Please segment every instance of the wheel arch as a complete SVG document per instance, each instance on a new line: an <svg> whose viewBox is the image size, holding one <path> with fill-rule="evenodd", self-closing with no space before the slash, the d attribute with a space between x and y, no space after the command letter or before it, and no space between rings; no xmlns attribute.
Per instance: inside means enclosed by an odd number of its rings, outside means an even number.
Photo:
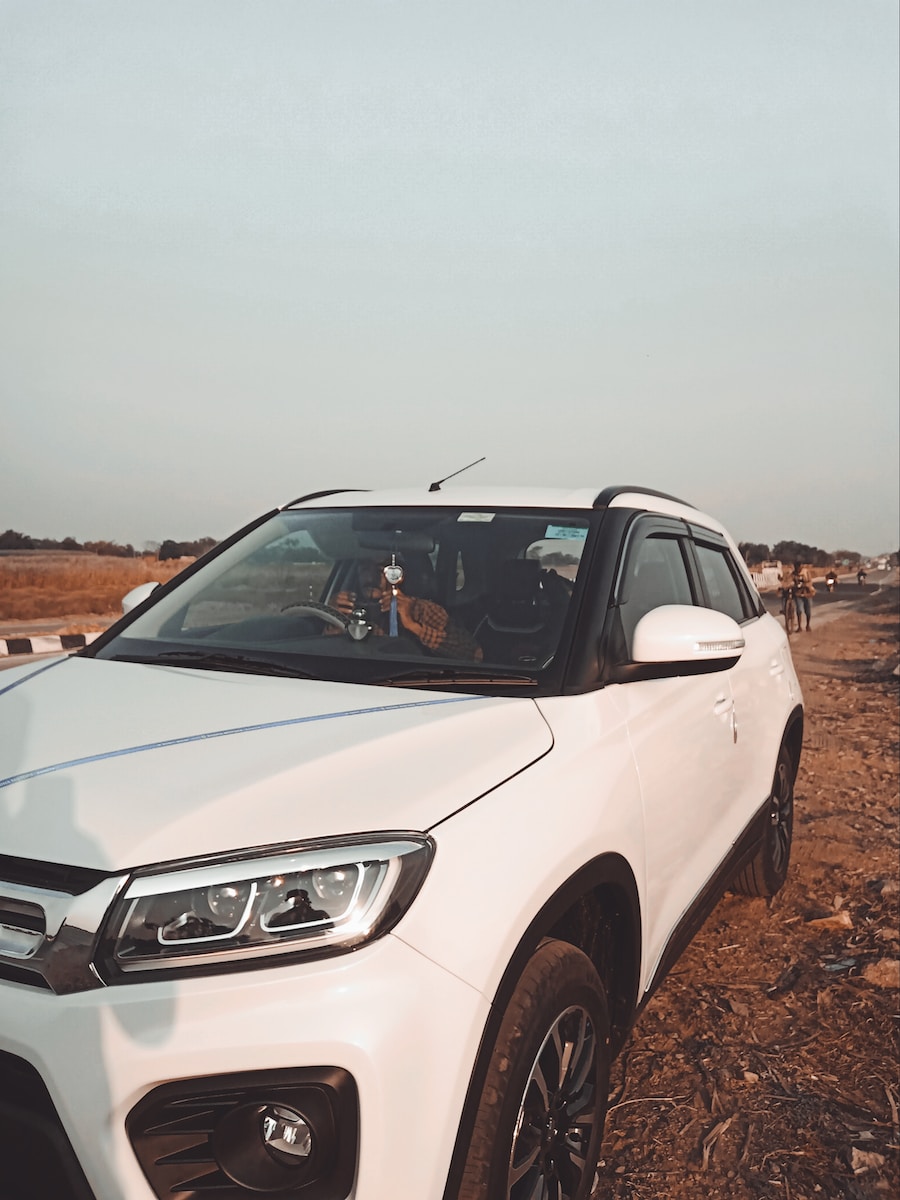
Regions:
<svg viewBox="0 0 900 1200"><path fill-rule="evenodd" d="M637 1011L641 955L641 918L638 891L632 869L622 856L610 853L598 856L579 869L542 906L519 941L498 985L473 1067L457 1133L443 1200L455 1200L490 1059L504 1012L529 959L544 939L553 938L572 944L584 952L593 963L605 986L610 1015L611 1055L615 1056L623 1045Z"/></svg>
<svg viewBox="0 0 900 1200"><path fill-rule="evenodd" d="M803 709L799 704L792 712L787 722L782 740L782 744L786 747L790 755L793 768L794 780L796 778L801 756L804 731L804 714Z"/></svg>

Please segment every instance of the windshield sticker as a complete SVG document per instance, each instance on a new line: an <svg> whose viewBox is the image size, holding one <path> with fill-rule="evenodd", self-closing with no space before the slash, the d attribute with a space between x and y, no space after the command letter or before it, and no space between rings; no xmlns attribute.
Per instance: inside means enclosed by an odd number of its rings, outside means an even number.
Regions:
<svg viewBox="0 0 900 1200"><path fill-rule="evenodd" d="M548 525L544 537L547 539L561 539L577 541L581 541L585 540L588 532L586 527L578 526Z"/></svg>
<svg viewBox="0 0 900 1200"><path fill-rule="evenodd" d="M491 512L461 512L458 517L458 522L490 522L495 518L495 513Z"/></svg>

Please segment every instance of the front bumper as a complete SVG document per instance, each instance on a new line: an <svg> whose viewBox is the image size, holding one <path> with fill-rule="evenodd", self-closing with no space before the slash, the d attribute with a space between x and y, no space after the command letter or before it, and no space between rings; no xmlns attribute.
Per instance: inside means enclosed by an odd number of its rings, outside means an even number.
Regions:
<svg viewBox="0 0 900 1200"><path fill-rule="evenodd" d="M201 978L139 983L61 995L0 979L0 1051L29 1063L42 1081L95 1200L157 1200L126 1133L126 1120L134 1108L159 1086L179 1081L290 1069L333 1068L348 1073L355 1083L359 1107L358 1137L343 1140L357 1149L355 1178L346 1200L440 1199L443 1192L460 1114L489 1005L480 993L389 934L371 946L338 958ZM0 1074L0 1101L15 1102L16 1073ZM38 1200L26 1192L10 1200Z"/></svg>

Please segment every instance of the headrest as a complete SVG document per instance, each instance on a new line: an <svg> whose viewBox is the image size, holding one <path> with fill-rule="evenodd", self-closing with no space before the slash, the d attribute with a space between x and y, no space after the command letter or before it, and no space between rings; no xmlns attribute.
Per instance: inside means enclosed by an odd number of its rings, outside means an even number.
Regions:
<svg viewBox="0 0 900 1200"><path fill-rule="evenodd" d="M538 632L543 626L544 620L541 608L541 568L538 560L528 559L507 560L500 564L494 576L488 611L488 623L493 629L504 632L531 633Z"/></svg>

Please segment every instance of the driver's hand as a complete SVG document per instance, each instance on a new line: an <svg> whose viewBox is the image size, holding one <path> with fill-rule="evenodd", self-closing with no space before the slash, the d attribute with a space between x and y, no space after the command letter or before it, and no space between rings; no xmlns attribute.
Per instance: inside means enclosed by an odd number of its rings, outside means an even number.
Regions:
<svg viewBox="0 0 900 1200"><path fill-rule="evenodd" d="M412 614L413 598L398 591L396 598L399 622L402 627L416 638L420 639L425 631L421 623L414 620Z"/></svg>
<svg viewBox="0 0 900 1200"><path fill-rule="evenodd" d="M399 619L404 626L409 627L410 613L412 598L406 595L398 589L395 594L389 585L385 585L382 589L378 598L380 610L384 613L389 612L393 600L396 599Z"/></svg>
<svg viewBox="0 0 900 1200"><path fill-rule="evenodd" d="M333 602L333 607L349 618L356 606L357 599L356 594L352 592L342 591L335 596Z"/></svg>
<svg viewBox="0 0 900 1200"><path fill-rule="evenodd" d="M412 598L398 591L396 599L397 599L398 618L403 626L413 632L415 623L412 621L411 614Z"/></svg>

